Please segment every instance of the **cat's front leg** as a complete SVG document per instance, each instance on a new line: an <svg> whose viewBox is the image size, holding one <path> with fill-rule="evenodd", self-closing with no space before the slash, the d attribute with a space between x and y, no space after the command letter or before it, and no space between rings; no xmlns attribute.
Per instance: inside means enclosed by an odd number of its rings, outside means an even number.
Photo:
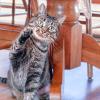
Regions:
<svg viewBox="0 0 100 100"><path fill-rule="evenodd" d="M50 100L50 94L51 93L48 92L44 93L39 96L41 98L38 100Z"/></svg>
<svg viewBox="0 0 100 100"><path fill-rule="evenodd" d="M23 28L25 29L21 31L23 32L21 32L19 37L18 40L19 44L22 45L23 45L32 34L33 32L31 27L25 27L27 28Z"/></svg>
<svg viewBox="0 0 100 100"><path fill-rule="evenodd" d="M24 93L23 96L24 97L23 100L39 100L39 96L37 92L38 91L36 91L32 92Z"/></svg>
<svg viewBox="0 0 100 100"><path fill-rule="evenodd" d="M14 59L19 57L24 51L25 49L25 42L29 39L33 32L32 29L33 28L28 26L24 28L20 33L20 34L11 47L10 54L10 59L13 59L14 57Z"/></svg>

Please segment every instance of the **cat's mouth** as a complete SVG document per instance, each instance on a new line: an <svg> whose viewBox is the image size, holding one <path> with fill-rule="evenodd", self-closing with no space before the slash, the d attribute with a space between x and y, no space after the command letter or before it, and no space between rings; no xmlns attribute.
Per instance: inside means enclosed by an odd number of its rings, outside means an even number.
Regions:
<svg viewBox="0 0 100 100"><path fill-rule="evenodd" d="M34 35L38 40L42 41L46 41L47 39L46 34L45 36L43 32L42 34L42 31L35 29L34 30Z"/></svg>
<svg viewBox="0 0 100 100"><path fill-rule="evenodd" d="M40 30L42 29L37 29L36 32L39 37L44 38L48 38L50 35L49 31L48 33L47 30L42 30L44 29Z"/></svg>

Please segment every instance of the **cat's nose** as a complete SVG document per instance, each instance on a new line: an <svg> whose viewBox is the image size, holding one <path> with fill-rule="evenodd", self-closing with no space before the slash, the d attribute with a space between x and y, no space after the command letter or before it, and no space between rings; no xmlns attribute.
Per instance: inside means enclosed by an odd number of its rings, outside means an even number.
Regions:
<svg viewBox="0 0 100 100"><path fill-rule="evenodd" d="M47 30L47 28L43 28L43 32L44 34Z"/></svg>

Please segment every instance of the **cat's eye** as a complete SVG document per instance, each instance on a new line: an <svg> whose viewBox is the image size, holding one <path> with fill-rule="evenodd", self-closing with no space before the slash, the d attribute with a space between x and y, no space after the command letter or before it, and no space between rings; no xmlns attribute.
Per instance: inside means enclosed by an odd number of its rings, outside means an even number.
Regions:
<svg viewBox="0 0 100 100"><path fill-rule="evenodd" d="M52 33L56 32L56 31L55 27L51 26L49 28L49 32L54 32Z"/></svg>
<svg viewBox="0 0 100 100"><path fill-rule="evenodd" d="M43 27L44 25L45 19L43 18L39 18L37 22L37 24L39 27Z"/></svg>
<svg viewBox="0 0 100 100"><path fill-rule="evenodd" d="M38 21L38 26L42 27L43 26L43 22L42 21Z"/></svg>
<svg viewBox="0 0 100 100"><path fill-rule="evenodd" d="M36 32L39 32L39 29L37 29Z"/></svg>
<svg viewBox="0 0 100 100"><path fill-rule="evenodd" d="M39 32L40 30L38 26L36 29L36 32Z"/></svg>

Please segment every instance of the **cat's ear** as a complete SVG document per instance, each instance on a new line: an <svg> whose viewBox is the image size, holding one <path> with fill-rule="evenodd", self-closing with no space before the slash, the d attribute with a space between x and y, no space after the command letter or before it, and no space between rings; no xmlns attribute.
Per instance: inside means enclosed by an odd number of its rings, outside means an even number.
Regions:
<svg viewBox="0 0 100 100"><path fill-rule="evenodd" d="M61 5L57 5L56 10L56 17L58 21L59 24L62 25L66 18L66 16L64 14L64 7Z"/></svg>
<svg viewBox="0 0 100 100"><path fill-rule="evenodd" d="M47 10L45 4L42 3L39 7L38 12L39 15L46 15L47 14Z"/></svg>

